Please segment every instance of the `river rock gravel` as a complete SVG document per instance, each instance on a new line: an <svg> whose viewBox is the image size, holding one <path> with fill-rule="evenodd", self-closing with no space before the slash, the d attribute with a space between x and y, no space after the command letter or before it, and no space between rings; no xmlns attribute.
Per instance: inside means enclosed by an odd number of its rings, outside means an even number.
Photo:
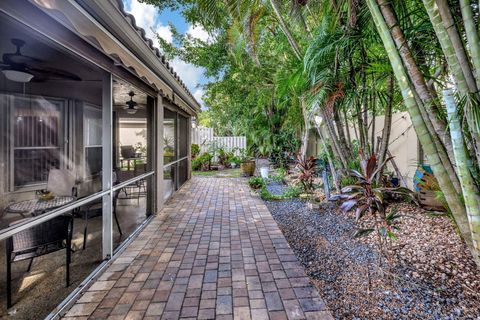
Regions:
<svg viewBox="0 0 480 320"><path fill-rule="evenodd" d="M352 215L340 212L335 204L323 203L320 209L309 210L305 202L298 199L279 201L265 201L268 207L295 253L306 269L308 275L318 287L330 310L337 319L480 319L480 273L474 263L471 255L457 234L450 219L444 216L434 216L410 204L393 204L402 216L397 239L390 250L391 262L380 269L378 251L374 237L354 238L353 234L357 230L358 224Z"/></svg>

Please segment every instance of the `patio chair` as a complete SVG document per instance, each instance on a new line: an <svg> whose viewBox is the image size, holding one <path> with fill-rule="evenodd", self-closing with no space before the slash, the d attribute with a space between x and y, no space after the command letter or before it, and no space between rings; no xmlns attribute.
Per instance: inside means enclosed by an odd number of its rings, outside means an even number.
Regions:
<svg viewBox="0 0 480 320"><path fill-rule="evenodd" d="M103 210L103 203L102 199L98 199L100 200L95 201L80 208L76 215L83 213L84 224L83 241L83 251L86 247L87 236L88 230L88 219L100 216L103 214L102 208ZM113 191L113 197L112 202L113 208L112 212L120 235L123 235L117 214L117 202L119 194L121 190ZM119 183L119 178L115 170L112 177L113 185Z"/></svg>
<svg viewBox="0 0 480 320"><path fill-rule="evenodd" d="M57 196L77 196L77 190L75 178L71 173L65 170L57 169L50 169L49 172L47 184L47 190L53 192Z"/></svg>
<svg viewBox="0 0 480 320"><path fill-rule="evenodd" d="M136 186L138 187L137 200L139 203L140 196L145 196L147 192L146 187L146 179L142 179L136 182ZM135 164L134 169L134 176L138 176L143 174L147 172L147 164L145 163L138 163L140 164Z"/></svg>
<svg viewBox="0 0 480 320"><path fill-rule="evenodd" d="M54 218L34 227L18 232L6 240L6 256L7 270L6 274L7 280L7 308L12 307L12 289L11 284L12 278L11 273L12 263L25 260L30 259L27 272L30 272L32 264L34 258L61 250L65 248L66 254L66 286L70 286L70 275L71 247L73 223L73 217L69 214L65 214Z"/></svg>
<svg viewBox="0 0 480 320"><path fill-rule="evenodd" d="M121 155L124 159L128 159L135 158L135 148L131 145L127 145L125 146L121 146Z"/></svg>
<svg viewBox="0 0 480 320"><path fill-rule="evenodd" d="M84 251L86 247L87 236L88 230L88 219L100 216L103 214L102 208L103 210L103 202L101 199L98 201L96 201L82 208L83 216L85 221L84 226L83 247ZM112 205L113 203L112 213L114 218L120 235L123 235L117 214L117 204L118 196L121 190L113 191L113 198Z"/></svg>

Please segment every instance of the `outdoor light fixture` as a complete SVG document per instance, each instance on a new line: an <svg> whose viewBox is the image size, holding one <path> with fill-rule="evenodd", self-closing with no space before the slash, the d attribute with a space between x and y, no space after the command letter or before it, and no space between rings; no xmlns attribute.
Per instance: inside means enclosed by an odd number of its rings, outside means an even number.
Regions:
<svg viewBox="0 0 480 320"><path fill-rule="evenodd" d="M11 81L23 83L28 83L35 76L27 72L17 70L9 69L5 69L1 71L7 79Z"/></svg>
<svg viewBox="0 0 480 320"><path fill-rule="evenodd" d="M132 91L129 92L130 100L126 102L126 106L124 108L128 114L132 114L132 115L136 113L138 109L137 102L133 101L133 96L136 94Z"/></svg>

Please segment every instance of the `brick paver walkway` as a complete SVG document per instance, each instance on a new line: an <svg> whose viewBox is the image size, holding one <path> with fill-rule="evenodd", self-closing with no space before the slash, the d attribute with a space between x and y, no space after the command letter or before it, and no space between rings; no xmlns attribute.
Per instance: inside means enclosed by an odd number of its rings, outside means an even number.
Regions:
<svg viewBox="0 0 480 320"><path fill-rule="evenodd" d="M65 319L79 318L138 319L176 319L180 318L205 319L332 319L316 289L305 275L303 268L297 260L267 208L259 198L252 196L244 180L221 178L194 178L171 199L160 215L155 218L87 291L68 312Z"/></svg>

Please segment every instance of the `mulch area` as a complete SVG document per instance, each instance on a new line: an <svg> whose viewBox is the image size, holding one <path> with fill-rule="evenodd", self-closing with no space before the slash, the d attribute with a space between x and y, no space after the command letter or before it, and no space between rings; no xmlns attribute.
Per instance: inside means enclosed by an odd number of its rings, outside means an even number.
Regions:
<svg viewBox="0 0 480 320"><path fill-rule="evenodd" d="M279 201L266 201L267 205L293 250L306 269L308 276L314 281L332 313L338 319L480 319L480 273L474 263L470 253L456 232L452 222L447 216L435 216L410 204L392 204L402 216L397 240L393 244L391 252L391 263L381 269L388 273L379 273L378 252L373 235L362 238L356 238L352 236L359 226L352 214L345 214L339 211L335 204L325 202L320 209L309 210L305 202L298 199Z"/></svg>

